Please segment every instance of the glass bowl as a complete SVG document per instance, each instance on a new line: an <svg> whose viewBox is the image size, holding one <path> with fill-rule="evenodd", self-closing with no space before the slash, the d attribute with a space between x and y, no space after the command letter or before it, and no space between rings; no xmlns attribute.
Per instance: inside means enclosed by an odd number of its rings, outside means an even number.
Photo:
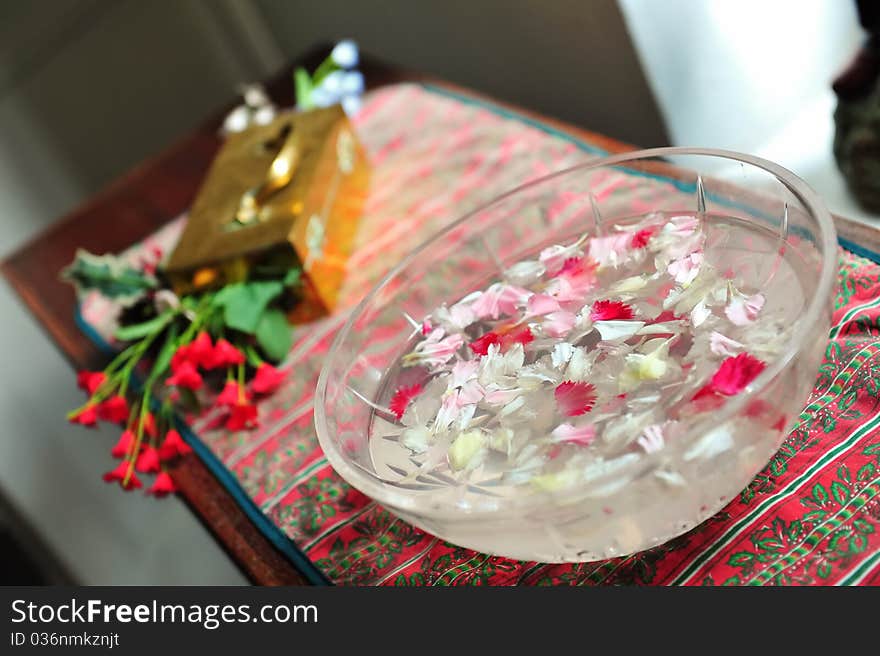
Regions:
<svg viewBox="0 0 880 656"><path fill-rule="evenodd" d="M589 561L630 554L667 541L713 515L749 484L777 449L813 385L830 325L837 256L835 231L828 211L807 184L778 165L749 155L706 149L663 148L617 155L570 168L515 189L463 217L416 248L356 306L331 347L318 382L315 407L316 434L331 465L347 482L407 521L447 541L487 553L543 562ZM444 302L450 304L498 279L506 268L553 245L613 232L620 221L654 212L699 216L709 227L721 217L742 227L704 253L718 269L735 267L747 286L763 291L767 310L785 318L787 335L779 352L746 388L710 412L682 417L676 438L653 452L607 461L611 466L557 490L512 485L494 491L452 478L413 476L402 446L382 447L382 432L389 427L388 407L402 355L412 348L421 321Z"/></svg>

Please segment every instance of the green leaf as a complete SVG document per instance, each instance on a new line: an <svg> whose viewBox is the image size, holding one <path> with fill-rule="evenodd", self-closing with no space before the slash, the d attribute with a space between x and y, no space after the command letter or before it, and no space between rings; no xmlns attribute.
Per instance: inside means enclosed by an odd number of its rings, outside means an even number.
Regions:
<svg viewBox="0 0 880 656"><path fill-rule="evenodd" d="M871 523L866 520L861 518L856 518L853 523L853 527L859 532L863 534L870 534L874 532L874 528Z"/></svg>
<svg viewBox="0 0 880 656"><path fill-rule="evenodd" d="M880 442L874 444L868 445L863 451L863 455L872 455L876 453L880 453Z"/></svg>
<svg viewBox="0 0 880 656"><path fill-rule="evenodd" d="M311 95L313 88L313 83L307 71L303 67L298 67L294 73L294 78L296 101L297 105L302 109L308 109L312 108Z"/></svg>
<svg viewBox="0 0 880 656"><path fill-rule="evenodd" d="M301 277L302 273L301 269L297 268L291 268L286 274L283 279L283 285L286 287L290 287L299 284Z"/></svg>
<svg viewBox="0 0 880 656"><path fill-rule="evenodd" d="M823 503L827 500L827 494L823 486L819 483L814 485L812 491L813 497L820 506Z"/></svg>
<svg viewBox="0 0 880 656"><path fill-rule="evenodd" d="M62 279L72 282L80 293L88 291L96 291L127 306L137 301L145 291L157 288L157 282L154 278L132 267L122 259L112 255L97 256L84 250L78 250L73 262L61 272Z"/></svg>
<svg viewBox="0 0 880 656"><path fill-rule="evenodd" d="M214 304L223 307L225 324L230 328L250 334L254 334L268 304L280 295L283 290L283 284L278 281L254 281L243 283L236 283L228 286L218 292L214 299Z"/></svg>
<svg viewBox="0 0 880 656"><path fill-rule="evenodd" d="M124 341L132 341L153 334L162 330L173 317L173 312L165 312L149 320L138 324L120 327L115 333L115 337L119 340Z"/></svg>
<svg viewBox="0 0 880 656"><path fill-rule="evenodd" d="M277 309L268 309L262 316L256 329L256 340L268 358L277 362L283 359L290 350L292 343L292 331L284 313Z"/></svg>
<svg viewBox="0 0 880 656"><path fill-rule="evenodd" d="M827 562L821 562L817 568L817 576L823 579L827 579L831 575L832 571L832 565Z"/></svg>
<svg viewBox="0 0 880 656"><path fill-rule="evenodd" d="M754 559L754 554L747 552L739 552L731 555L727 563L732 566L741 566L751 564Z"/></svg>
<svg viewBox="0 0 880 656"><path fill-rule="evenodd" d="M874 463L868 462L859 469L856 475L857 480L861 482L867 481L873 477L875 473L876 469Z"/></svg>
<svg viewBox="0 0 880 656"><path fill-rule="evenodd" d="M849 501L851 495L847 486L837 480L831 483L831 490L834 497L838 504L843 505Z"/></svg>

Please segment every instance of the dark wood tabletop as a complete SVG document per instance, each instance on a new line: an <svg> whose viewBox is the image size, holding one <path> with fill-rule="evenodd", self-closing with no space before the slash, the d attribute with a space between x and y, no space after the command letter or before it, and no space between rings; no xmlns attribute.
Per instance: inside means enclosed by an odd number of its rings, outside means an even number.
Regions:
<svg viewBox="0 0 880 656"><path fill-rule="evenodd" d="M63 218L3 262L0 269L28 307L75 368L101 368L107 359L75 324L75 298L72 288L59 280L59 271L73 260L77 247L96 253L118 252L152 233L188 208L221 142L218 133L223 117L237 102L232 98L229 105L158 155L140 164ZM183 499L252 582L264 585L306 584L304 577L262 534L208 469L194 454L177 463L172 472ZM404 81L426 81L477 97L482 95L422 74L411 72L364 56L361 64L369 89ZM273 100L282 106L293 104L292 71L299 64L312 70L327 55L328 47L318 47L265 83ZM634 149L625 143L492 99L496 103L543 122L613 153ZM880 240L875 229L837 218L840 233L874 249Z"/></svg>

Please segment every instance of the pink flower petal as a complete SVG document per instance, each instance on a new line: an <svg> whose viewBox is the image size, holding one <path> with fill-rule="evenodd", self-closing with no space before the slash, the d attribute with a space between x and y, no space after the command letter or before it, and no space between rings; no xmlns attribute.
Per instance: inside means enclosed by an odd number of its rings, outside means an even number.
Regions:
<svg viewBox="0 0 880 656"><path fill-rule="evenodd" d="M545 315L556 311L560 309L560 305L558 300L551 296L546 294L534 294L529 298L527 306L528 314L531 316Z"/></svg>
<svg viewBox="0 0 880 656"><path fill-rule="evenodd" d="M756 318L758 314L765 304L765 298L763 294L759 293L748 297L736 293L725 309L725 314L731 322L738 326L743 326L752 323Z"/></svg>
<svg viewBox="0 0 880 656"><path fill-rule="evenodd" d="M556 427L551 434L553 441L575 444L582 446L588 446L593 442L596 436L595 427L591 424L580 426L565 423Z"/></svg>
<svg viewBox="0 0 880 656"><path fill-rule="evenodd" d="M729 338L714 330L709 337L710 345L710 349L714 354L724 356L734 356L743 348L743 344L735 340Z"/></svg>
<svg viewBox="0 0 880 656"><path fill-rule="evenodd" d="M542 323L542 327L545 333L553 337L562 337L571 331L576 321L576 315L567 311L558 311L547 315L544 322Z"/></svg>

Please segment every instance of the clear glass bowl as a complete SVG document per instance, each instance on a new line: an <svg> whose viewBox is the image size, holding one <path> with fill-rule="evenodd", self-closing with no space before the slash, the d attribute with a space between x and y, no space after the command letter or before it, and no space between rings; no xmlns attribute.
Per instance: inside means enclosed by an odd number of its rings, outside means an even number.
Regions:
<svg viewBox="0 0 880 656"><path fill-rule="evenodd" d="M663 148L612 156L563 171L515 189L461 218L417 248L393 269L353 311L332 345L316 387L315 423L320 444L332 466L346 481L405 520L445 540L483 552L542 562L588 561L629 554L667 541L710 517L747 486L781 444L784 434L812 387L829 331L837 260L836 237L831 217L815 193L792 173L768 161L746 155L706 149ZM420 321L442 303L452 303L498 278L501 270L551 245L570 243L582 235L612 229L615 221L655 211L730 217L754 228L754 235L725 242L712 253L718 266L738 265L751 286L764 290L767 307L783 313L792 325L791 339L783 350L743 392L729 399L717 412L691 417L683 437L614 475L626 485L582 485L554 493L539 491L501 495L466 494L461 490L409 484L375 459L370 440L378 419L373 407L388 407L390 378L400 357L412 346L413 318ZM732 448L694 459L702 438L719 429L732 435ZM565 197L567 211L548 211ZM675 485L659 473L671 471L679 478Z"/></svg>

